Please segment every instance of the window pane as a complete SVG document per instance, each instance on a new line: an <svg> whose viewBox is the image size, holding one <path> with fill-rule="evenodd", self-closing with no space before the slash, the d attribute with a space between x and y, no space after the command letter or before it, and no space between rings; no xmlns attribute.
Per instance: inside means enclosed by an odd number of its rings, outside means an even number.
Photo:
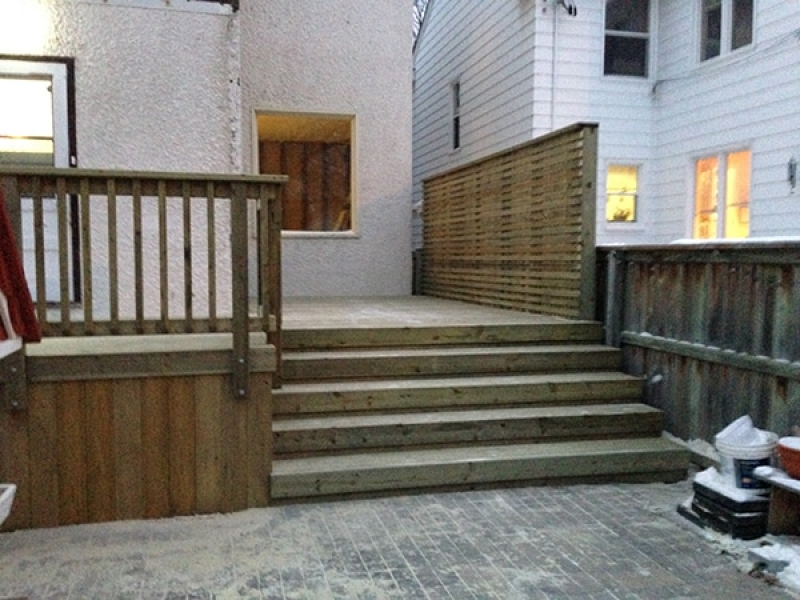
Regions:
<svg viewBox="0 0 800 600"><path fill-rule="evenodd" d="M750 150L728 154L726 171L725 238L746 238L749 234L749 205L750 189L751 155Z"/></svg>
<svg viewBox="0 0 800 600"><path fill-rule="evenodd" d="M722 7L721 0L703 0L702 13L701 48L701 59L706 60L720 55L721 49Z"/></svg>
<svg viewBox="0 0 800 600"><path fill-rule="evenodd" d="M637 166L619 165L610 165L607 172L606 189L606 219L610 222L631 222L636 220L636 209L638 186L638 170Z"/></svg>
<svg viewBox="0 0 800 600"><path fill-rule="evenodd" d="M647 66L648 40L644 38L636 38L607 35L605 41L604 74L609 75L647 76Z"/></svg>
<svg viewBox="0 0 800 600"><path fill-rule="evenodd" d="M52 165L54 148L53 137L53 108L52 85L49 79L0 78L0 162Z"/></svg>
<svg viewBox="0 0 800 600"><path fill-rule="evenodd" d="M732 35L731 48L734 50L752 43L753 30L753 0L733 0L733 12Z"/></svg>
<svg viewBox="0 0 800 600"><path fill-rule="evenodd" d="M352 119L348 117L309 116L289 114L259 114L257 118L259 141L259 161L260 173L285 174L290 177L282 192L284 230L309 231L341 231L351 229L351 137Z"/></svg>
<svg viewBox="0 0 800 600"><path fill-rule="evenodd" d="M715 156L697 160L696 167L695 190L695 201L694 238L708 239L717 237L717 192L718 160Z"/></svg>
<svg viewBox="0 0 800 600"><path fill-rule="evenodd" d="M606 0L606 30L643 33L647 33L649 29L649 1L645 0Z"/></svg>

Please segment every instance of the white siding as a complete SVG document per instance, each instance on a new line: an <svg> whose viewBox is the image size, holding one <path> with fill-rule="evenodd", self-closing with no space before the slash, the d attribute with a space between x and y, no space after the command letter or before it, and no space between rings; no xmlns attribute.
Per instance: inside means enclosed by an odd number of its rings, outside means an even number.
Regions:
<svg viewBox="0 0 800 600"><path fill-rule="evenodd" d="M656 110L655 114L658 204L652 227L654 241L666 241L690 236L693 205L693 162L697 157L716 152L750 148L752 152L751 214L750 237L800 235L800 205L797 194L790 194L786 178L787 162L793 155L800 161L800 72L796 67L800 58L800 8L796 3L777 0L756 1L755 45L702 63L697 60L697 18L695 3L682 0L662 0L660 12L660 80L656 89Z"/></svg>
<svg viewBox="0 0 800 600"><path fill-rule="evenodd" d="M467 0L431 0L415 53L414 130L414 166L415 200L421 197L421 181L434 174L521 142L531 137L533 93L533 28L534 2ZM461 87L461 150L453 151L451 138L451 84L459 79Z"/></svg>
<svg viewBox="0 0 800 600"><path fill-rule="evenodd" d="M577 18L570 16L553 2L432 0L415 57L416 81L414 100L414 169L415 199L420 199L422 179L578 121L599 122L598 241L645 241L651 194L648 184L652 136L652 80L603 76L604 4L603 0L581 1ZM639 223L606 225L604 215L604 172L610 162L641 164L643 190ZM462 148L455 152L450 147L450 83L459 77L462 89ZM421 245L418 227L416 244Z"/></svg>

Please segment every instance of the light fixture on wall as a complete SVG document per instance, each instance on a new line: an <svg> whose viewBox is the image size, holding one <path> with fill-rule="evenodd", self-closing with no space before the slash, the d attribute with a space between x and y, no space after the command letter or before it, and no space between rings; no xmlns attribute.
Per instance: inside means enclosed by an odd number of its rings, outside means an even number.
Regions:
<svg viewBox="0 0 800 600"><path fill-rule="evenodd" d="M790 193L794 193L797 183L797 161L793 155L788 162L787 167L787 178L790 188Z"/></svg>
<svg viewBox="0 0 800 600"><path fill-rule="evenodd" d="M571 0L558 0L558 4L564 7L568 14L573 17L577 16L577 7L575 3Z"/></svg>

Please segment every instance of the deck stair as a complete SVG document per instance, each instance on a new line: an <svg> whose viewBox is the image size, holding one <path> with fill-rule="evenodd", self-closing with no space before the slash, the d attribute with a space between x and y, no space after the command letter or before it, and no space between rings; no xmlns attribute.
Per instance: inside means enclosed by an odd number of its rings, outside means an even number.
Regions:
<svg viewBox="0 0 800 600"><path fill-rule="evenodd" d="M274 458L270 492L274 501L425 490L584 481L674 481L686 476L688 452L662 437L663 413L642 403L643 380L622 374L620 350L601 345L602 330L598 323L564 321L560 323L504 325L290 329L284 332L284 386L274 392L273 433Z"/></svg>

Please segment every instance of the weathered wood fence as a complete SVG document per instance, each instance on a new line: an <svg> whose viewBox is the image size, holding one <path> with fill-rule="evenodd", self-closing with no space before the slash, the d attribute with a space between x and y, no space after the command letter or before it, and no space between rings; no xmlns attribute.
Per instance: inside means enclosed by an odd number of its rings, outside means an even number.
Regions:
<svg viewBox="0 0 800 600"><path fill-rule="evenodd" d="M0 394L11 388L22 397L0 404L0 480L18 484L17 499L4 529L236 510L268 503L271 456L271 386L277 374L281 346L280 191L285 177L176 174L44 169L2 169L0 179L20 244L45 341L27 346L22 367L13 369L13 377L24 377L24 386L8 386L12 371L0 371Z"/></svg>
<svg viewBox="0 0 800 600"><path fill-rule="evenodd" d="M713 436L734 419L748 413L759 426L786 436L794 425L800 425L800 243L728 243L619 248L611 247L598 249L599 286L607 291L598 304L598 318L606 322L608 342L623 347L626 371L647 377L646 400L666 412L666 429L681 438L713 441Z"/></svg>
<svg viewBox="0 0 800 600"><path fill-rule="evenodd" d="M597 125L577 124L424 181L424 239L421 292L426 295L573 318L593 318L595 302L595 221L597 154Z"/></svg>

